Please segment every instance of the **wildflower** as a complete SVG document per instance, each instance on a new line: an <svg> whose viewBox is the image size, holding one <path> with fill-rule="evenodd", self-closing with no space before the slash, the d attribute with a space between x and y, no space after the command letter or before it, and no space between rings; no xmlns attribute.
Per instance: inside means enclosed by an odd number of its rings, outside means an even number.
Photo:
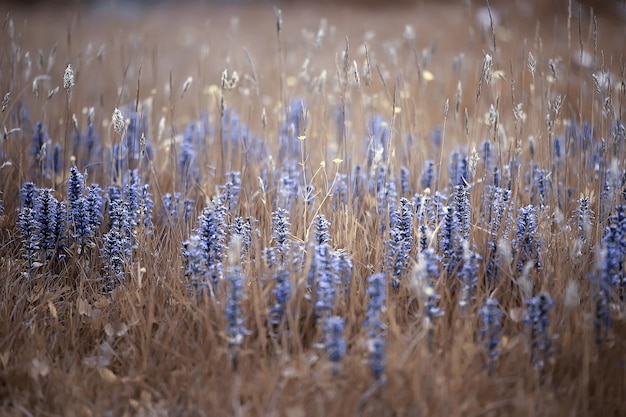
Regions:
<svg viewBox="0 0 626 417"><path fill-rule="evenodd" d="M275 325L279 325L282 321L286 310L286 306L291 296L291 281L289 277L290 275L289 271L285 269L280 269L277 273L273 274L273 277L275 284L271 294L276 298L274 304L270 310L269 317L270 322Z"/></svg>
<svg viewBox="0 0 626 417"><path fill-rule="evenodd" d="M502 319L505 315L499 307L497 301L493 298L486 298L483 305L478 311L478 313L481 318L482 327L478 331L479 336L486 349L489 372L492 372L495 360L496 360L500 353L498 347L502 330Z"/></svg>
<svg viewBox="0 0 626 417"><path fill-rule="evenodd" d="M517 270L521 271L527 262L532 261L536 269L541 267L540 252L541 243L537 235L537 222L536 209L533 204L519 209L519 215L517 221L517 230L513 245L518 254Z"/></svg>
<svg viewBox="0 0 626 417"><path fill-rule="evenodd" d="M88 209L84 194L85 191L84 178L83 174L74 166L70 168L70 175L68 179L68 184L67 197L69 201L69 211L68 220L70 228L70 234L72 239L81 247L87 241L90 230L88 215Z"/></svg>
<svg viewBox="0 0 626 417"><path fill-rule="evenodd" d="M314 239L315 244L319 246L319 245L326 244L330 242L330 235L329 231L330 223L323 214L318 214L313 218L313 223L315 230L315 241Z"/></svg>
<svg viewBox="0 0 626 417"><path fill-rule="evenodd" d="M378 273L369 277L367 281L368 285L366 293L369 297L369 299L364 326L367 328L367 343L370 353L368 361L374 375L377 380L381 380L384 374L386 361L385 350L386 345L385 334L385 326L382 321L382 315L385 310L386 295L385 290L385 275L382 273Z"/></svg>
<svg viewBox="0 0 626 417"><path fill-rule="evenodd" d="M281 265L285 264L286 259L289 249L288 240L289 242L289 231L290 227L289 214L285 209L279 208L272 213L272 225L271 236L279 256L279 261Z"/></svg>
<svg viewBox="0 0 626 417"><path fill-rule="evenodd" d="M591 240L592 227L591 222L594 217L594 214L589 205L590 201L588 197L583 197L578 200L579 206L575 212L578 217L577 223L578 229L578 238L582 246L583 245Z"/></svg>
<svg viewBox="0 0 626 417"><path fill-rule="evenodd" d="M22 254L22 259L26 260L28 264L28 271L32 270L37 264L39 260L38 255L40 247L40 228L36 218L36 212L34 208L23 205L18 214L18 220L17 225L21 236L22 246L21 250Z"/></svg>
<svg viewBox="0 0 626 417"><path fill-rule="evenodd" d="M471 212L469 186L463 184L455 185L454 202L454 214L456 218L455 221L457 229L457 236L461 241L469 239L471 220Z"/></svg>
<svg viewBox="0 0 626 417"><path fill-rule="evenodd" d="M375 168L378 164L378 160L383 161L387 160L388 149L391 136L390 123L379 115L374 115L368 124L368 134L369 138L367 159L369 168Z"/></svg>
<svg viewBox="0 0 626 417"><path fill-rule="evenodd" d="M443 259L443 263L446 268L447 273L450 274L455 270L459 261L458 256L458 244L457 240L458 226L457 218L454 214L454 210L453 206L448 206L443 221L439 235L439 245Z"/></svg>
<svg viewBox="0 0 626 417"><path fill-rule="evenodd" d="M483 161L486 173L492 171L495 167L493 163L494 146L490 140L484 140L480 145L480 157Z"/></svg>
<svg viewBox="0 0 626 417"><path fill-rule="evenodd" d="M42 122L37 122L33 130L34 130L32 140L32 149L31 153L37 165L37 167L45 173L47 173L50 167L47 149L49 145L50 139Z"/></svg>
<svg viewBox="0 0 626 417"><path fill-rule="evenodd" d="M480 256L470 248L469 241L464 240L462 244L463 256L462 266L459 272L461 280L461 291L459 305L462 308L466 308L473 299L478 281L478 263Z"/></svg>
<svg viewBox="0 0 626 417"><path fill-rule="evenodd" d="M234 171L226 173L226 177L228 178L227 182L220 186L221 195L222 203L228 210L234 209L237 205L239 196L241 189L241 173Z"/></svg>
<svg viewBox="0 0 626 417"><path fill-rule="evenodd" d="M400 284L400 277L407 267L409 262L413 240L413 205L411 201L403 197L400 202L402 207L392 213L390 217L390 230L389 228L390 239L386 241L386 259L385 264L390 266L392 279L391 284L394 288L398 288Z"/></svg>
<svg viewBox="0 0 626 417"><path fill-rule="evenodd" d="M526 300L525 304L527 308L524 317L524 325L528 328L529 332L531 355L531 361L537 370L544 367L545 363L551 352L552 338L549 332L549 318L548 316L554 305L554 301L545 292Z"/></svg>
<svg viewBox="0 0 626 417"><path fill-rule="evenodd" d="M316 316L324 322L331 314L335 306L337 288L339 285L337 258L328 243L313 244L313 256L307 278L307 283L309 287L314 289L315 301L314 305Z"/></svg>
<svg viewBox="0 0 626 417"><path fill-rule="evenodd" d="M241 257L243 257L248 251L252 243L252 228L251 224L253 220L252 218L245 219L239 216L234 219L234 222L230 225L231 235L236 236L241 240Z"/></svg>
<svg viewBox="0 0 626 417"><path fill-rule="evenodd" d="M174 193L174 196L170 193L163 194L163 208L165 212L168 217L176 218L178 215L178 207L180 200L180 193Z"/></svg>
<svg viewBox="0 0 626 417"><path fill-rule="evenodd" d="M109 212L110 220L110 226L109 230L103 237L104 244L102 250L102 257L105 264L104 269L108 277L108 281L105 286L105 291L110 292L126 279L124 270L130 259L132 251L132 225L126 205L122 200L111 200Z"/></svg>
<svg viewBox="0 0 626 417"><path fill-rule="evenodd" d="M410 182L410 172L408 168L403 166L400 171L400 173L401 195L405 196L413 194L412 188Z"/></svg>
<svg viewBox="0 0 626 417"><path fill-rule="evenodd" d="M435 167L434 161L430 160L426 160L424 166L422 170L420 183L423 190L430 189L433 187L434 181L434 165Z"/></svg>
<svg viewBox="0 0 626 417"><path fill-rule="evenodd" d="M328 318L323 328L324 338L324 348L328 355L329 360L333 363L333 373L337 373L339 369L339 364L343 358L346 352L347 346L346 342L343 337L344 329L344 318L337 316L333 316Z"/></svg>
<svg viewBox="0 0 626 417"><path fill-rule="evenodd" d="M607 338L607 334L612 324L610 307L611 301L612 283L610 279L610 275L607 274L605 269L607 264L607 247L599 247L596 252L594 266L594 273L591 278L595 278L595 293L594 297L595 301L595 309L594 326L596 343L600 343Z"/></svg>
<svg viewBox="0 0 626 417"><path fill-rule="evenodd" d="M243 286L245 278L239 266L230 266L226 274L226 280L229 285L229 289L227 297L225 312L225 316L227 323L227 331L228 341L231 346L239 346L243 341L243 339L249 332L245 326L245 317L243 313L241 304L244 296L244 290Z"/></svg>
<svg viewBox="0 0 626 417"><path fill-rule="evenodd" d="M192 234L189 239L183 242L182 249L182 254L184 261L183 267L185 276L187 279L193 295L201 295L207 287L206 278L208 275L205 258L206 247L200 235Z"/></svg>
<svg viewBox="0 0 626 417"><path fill-rule="evenodd" d="M57 210L59 207L57 199L54 197L52 189L41 189L39 195L35 212L35 222L40 226L39 234L40 248L46 260L51 258L57 247L57 242L60 237L57 233L57 225L58 217Z"/></svg>
<svg viewBox="0 0 626 417"><path fill-rule="evenodd" d="M540 207L544 207L546 203L549 196L549 186L550 184L549 179L550 171L546 170L538 169L536 165L534 165L531 172L532 172L531 201L534 204Z"/></svg>
<svg viewBox="0 0 626 417"><path fill-rule="evenodd" d="M205 252L205 260L211 285L215 286L219 280L223 278L223 262L225 246L226 232L225 208L220 204L219 199L214 199L203 211L198 220L199 226L196 232L203 240L203 248Z"/></svg>
<svg viewBox="0 0 626 417"><path fill-rule="evenodd" d="M333 190L333 195L332 204L333 210L338 210L341 206L345 206L348 202L348 197L349 193L348 191L347 176L344 174L338 174L335 178ZM310 205L313 202L314 194L312 191L308 191L309 199L306 203ZM309 186L312 187L314 191L314 186Z"/></svg>
<svg viewBox="0 0 626 417"><path fill-rule="evenodd" d="M618 291L623 292L626 288L626 274L624 270L626 263L626 205L615 205L613 214L609 216L602 241L602 247L606 249L605 265L603 271L606 281Z"/></svg>
<svg viewBox="0 0 626 417"><path fill-rule="evenodd" d="M195 160L196 156L195 149L195 143L199 136L195 123L190 123L185 129L183 133L182 149L180 151L178 165L181 180L183 184L183 188L187 190L191 184L194 178L199 178L199 170Z"/></svg>

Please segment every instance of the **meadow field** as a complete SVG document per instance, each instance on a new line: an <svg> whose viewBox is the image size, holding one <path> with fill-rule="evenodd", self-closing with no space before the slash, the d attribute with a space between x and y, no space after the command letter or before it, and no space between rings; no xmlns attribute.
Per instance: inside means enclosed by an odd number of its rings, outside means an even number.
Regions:
<svg viewBox="0 0 626 417"><path fill-rule="evenodd" d="M626 111L625 17L607 3L496 1L402 2L394 6L305 2L187 5L175 7L38 5L27 8L4 4L0 16L0 415L27 416L622 416L626 414Z"/></svg>

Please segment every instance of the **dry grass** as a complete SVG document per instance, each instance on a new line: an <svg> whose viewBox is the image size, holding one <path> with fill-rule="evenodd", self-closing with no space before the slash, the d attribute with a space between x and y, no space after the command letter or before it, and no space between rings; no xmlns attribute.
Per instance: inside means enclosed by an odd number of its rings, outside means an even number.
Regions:
<svg viewBox="0 0 626 417"><path fill-rule="evenodd" d="M505 11L499 25L483 32L475 25L475 8L427 5L389 10L385 16L360 9L287 7L282 13L282 30L277 34L274 11L268 7L193 9L122 16L62 12L46 16L17 10L1 24L0 87L12 97L0 117L7 133L0 147L0 189L5 210L0 225L0 408L6 415L209 415L334 416L357 415L520 415L625 415L626 335L624 294L611 300L612 325L605 340L595 341L594 259L601 247L609 212L626 202L621 189L600 209L605 169L624 174L626 143L613 135L616 121L625 119L623 28L603 15L594 20L586 10L565 11L528 26ZM517 259L499 258L497 282L487 281L489 226L484 217L492 175L478 159L470 181L470 245L480 256L475 299L465 312L458 307L457 270L442 272L434 285L446 314L429 327L421 300L411 288L421 224L414 220L410 266L402 273L400 289L387 288L385 380L378 384L369 368L365 315L368 307L367 278L376 271L390 272L384 256L389 232L380 233L380 224L390 216L371 193L349 194L348 203L333 206L332 190L344 173L350 182L357 164L367 173L368 124L374 114L386 119L391 137L386 158L372 164L385 169L386 181L399 181L401 166L409 167L411 188L421 195L449 194L448 155L457 148L469 155L487 138L495 147L494 161L502 172L512 165L509 245L513 245L518 209L530 204L534 187L525 176L533 165L549 171L549 197L537 211L542 267L527 274L516 270ZM154 155L135 164L155 199L154 232L139 230L136 248L126 266L124 283L109 294L103 292L104 261L100 256L108 214L92 248L67 247L65 260L53 260L30 271L21 256L22 240L17 227L20 186L26 181L54 189L59 200L66 196L68 169L52 175L37 167L31 154L31 126L41 119L50 135L49 149L62 144L65 168L74 165L103 187L112 185L110 147L121 139L111 126L111 115L116 107L139 110ZM168 221L162 206L163 195L177 191L195 200L193 219L200 214L230 170L241 172L241 197L226 219L242 216L256 219L251 247L240 265L246 277L242 307L249 332L238 347L228 343L224 313L228 283L219 282L215 296L191 296L183 268L183 244L197 224ZM292 179L303 187L313 185L316 192L309 206L300 194L290 207L290 238L304 254L303 270L290 270L293 293L280 326L268 324L274 285L263 252L271 244L272 214L281 202L278 180L289 159L280 159L278 136L293 97L306 103L299 132L289 132L300 147ZM306 288L306 277L313 264L311 222L317 213L329 219L332 248L345 250L353 264L351 284L339 295L332 313L344 318L347 352L336 374L320 344L323 335L313 308L316 292ZM524 279L530 279L532 296L544 290L556 301L549 317L553 353L539 371L531 363L528 333L523 326ZM506 314L495 367L487 371L484 345L478 341L479 307L492 295ZM197 182L183 190L178 165L185 125L206 115L212 128L203 138L207 145L196 149ZM223 108L235 110L256 140L266 145L269 154L259 157L245 146L225 147L220 116ZM84 146L73 152L73 114L84 134L89 107L94 107L102 152L88 160ZM583 150L565 126L580 126L588 120L599 148L597 171L590 167L593 145ZM594 216L587 242L578 248L577 199L588 195ZM420 187L420 172L426 160L434 160L439 179L429 191ZM616 75L609 88L595 86L591 73L607 70ZM219 86L222 71L237 72L240 80L232 90ZM77 75L71 92L63 89L62 76L69 63ZM587 67L575 64L582 47L595 60ZM563 136L567 155L556 159L553 141ZM429 139L432 128L442 125L443 139L438 146ZM496 125L486 123L491 105L498 114ZM483 70L485 53L493 57L492 69ZM537 60L534 75L528 69L529 53ZM40 76L38 98L32 90L35 78ZM438 231L443 227L440 219L428 225ZM430 244L439 251L437 233ZM555 79L549 62L557 62ZM403 25L412 24L416 37Z"/></svg>

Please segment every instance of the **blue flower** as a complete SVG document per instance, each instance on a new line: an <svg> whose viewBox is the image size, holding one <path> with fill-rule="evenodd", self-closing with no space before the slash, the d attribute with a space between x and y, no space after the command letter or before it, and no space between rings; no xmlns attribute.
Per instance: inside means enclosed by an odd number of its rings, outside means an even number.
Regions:
<svg viewBox="0 0 626 417"><path fill-rule="evenodd" d="M206 250L206 246L200 235L192 234L189 239L183 242L182 247L182 254L184 262L184 273L190 287L193 295L202 295L211 288L207 285L208 272L205 258Z"/></svg>
<svg viewBox="0 0 626 417"><path fill-rule="evenodd" d="M275 303L270 310L269 315L270 324L279 325L282 321L285 314L287 304L291 296L291 289L292 289L289 270L281 269L273 275L274 283L275 281L274 287L271 292L275 299Z"/></svg>
<svg viewBox="0 0 626 417"><path fill-rule="evenodd" d="M239 345L243 342L243 338L249 333L245 325L245 317L242 310L241 304L243 300L244 292L243 285L246 278L241 271L239 266L230 266L226 275L226 280L229 284L229 289L227 297L225 312L225 316L227 323L227 333L229 344L232 346Z"/></svg>
<svg viewBox="0 0 626 417"><path fill-rule="evenodd" d="M133 226L127 209L127 205L121 200L112 200L109 208L110 226L109 230L103 237L104 244L102 250L102 257L104 261L104 269L109 281L105 284L105 291L110 292L125 280L125 267L129 263L132 252L132 244Z"/></svg>
<svg viewBox="0 0 626 417"><path fill-rule="evenodd" d="M434 175L435 177L434 168L435 164L433 160L427 160L424 162L424 166L421 173L421 177L420 184L423 190L432 189L434 182Z"/></svg>
<svg viewBox="0 0 626 417"><path fill-rule="evenodd" d="M385 277L384 273L376 273L368 278L367 282L368 286L366 292L369 299L364 325L367 330L367 342L369 353L368 362L376 380L382 380L384 374L386 362L385 347L386 349L386 335L385 326L382 321L382 315L385 310L386 297L385 286Z"/></svg>
<svg viewBox="0 0 626 417"><path fill-rule="evenodd" d="M18 220L17 225L21 236L22 246L22 258L27 261L29 271L33 269L39 260L40 240L40 228L36 218L36 212L34 208L26 206L22 206L18 214Z"/></svg>
<svg viewBox="0 0 626 417"><path fill-rule="evenodd" d="M548 316L554 305L554 301L545 292L540 294L525 301L527 308L524 315L524 323L529 332L531 355L531 361L537 370L545 367L545 362L551 354L552 338L549 332L549 318Z"/></svg>
<svg viewBox="0 0 626 417"><path fill-rule="evenodd" d="M411 201L403 197L400 202L400 208L390 214L390 230L389 228L390 239L386 241L386 251L385 264L390 267L392 276L391 285L395 288L400 287L400 278L403 272L407 269L413 244L413 205Z"/></svg>
<svg viewBox="0 0 626 417"><path fill-rule="evenodd" d="M237 206L238 200L241 189L241 173L236 171L226 173L227 180L224 184L219 187L220 188L222 203L228 210L234 210Z"/></svg>
<svg viewBox="0 0 626 417"><path fill-rule="evenodd" d="M402 166L400 171L400 175L401 193L402 196L408 196L413 194L412 185L411 187L410 180L410 170L406 167Z"/></svg>
<svg viewBox="0 0 626 417"><path fill-rule="evenodd" d="M330 233L329 231L330 223L323 214L319 214L314 217L313 221L313 225L315 230L315 237L314 241L315 245L320 245L330 243Z"/></svg>
<svg viewBox="0 0 626 417"><path fill-rule="evenodd" d="M517 270L521 271L528 262L533 262L536 268L541 268L541 263L540 254L541 242L537 234L537 220L536 209L532 204L519 209L519 215L517 219L517 228L516 237L513 242L513 246L516 251L518 257Z"/></svg>
<svg viewBox="0 0 626 417"><path fill-rule="evenodd" d="M202 238L205 255L205 260L210 281L210 285L214 286L223 278L223 261L225 248L226 234L226 212L225 208L218 199L214 199L203 211L198 220L199 226L195 232Z"/></svg>
<svg viewBox="0 0 626 417"><path fill-rule="evenodd" d="M289 251L289 244L290 224L288 211L282 208L279 208L272 213L272 222L271 237L273 241L273 245L276 249L279 257L278 262L282 265L284 265Z"/></svg>
<svg viewBox="0 0 626 417"><path fill-rule="evenodd" d="M58 217L57 209L60 208L57 200L53 194L54 190L50 189L41 189L36 207L35 219L40 228L39 233L40 248L46 260L51 259L56 250L59 238L57 225Z"/></svg>
<svg viewBox="0 0 626 417"><path fill-rule="evenodd" d="M499 308L497 300L492 298L486 298L483 305L478 311L478 313L481 319L481 326L478 331L479 336L486 349L489 372L492 372L495 360L496 360L500 353L498 347L500 340L500 336L502 332L502 320L505 315L503 311Z"/></svg>
<svg viewBox="0 0 626 417"><path fill-rule="evenodd" d="M329 360L333 363L333 372L336 374L339 368L339 364L345 355L347 348L347 344L343 337L344 329L344 321L343 317L333 316L328 318L323 328L324 340L324 348L328 355Z"/></svg>
<svg viewBox="0 0 626 417"><path fill-rule="evenodd" d="M469 241L465 240L462 244L463 252L463 259L462 266L459 272L461 283L461 292L459 302L459 306L462 308L466 308L473 301L478 281L478 271L479 265L478 261L481 259L480 255L470 248Z"/></svg>

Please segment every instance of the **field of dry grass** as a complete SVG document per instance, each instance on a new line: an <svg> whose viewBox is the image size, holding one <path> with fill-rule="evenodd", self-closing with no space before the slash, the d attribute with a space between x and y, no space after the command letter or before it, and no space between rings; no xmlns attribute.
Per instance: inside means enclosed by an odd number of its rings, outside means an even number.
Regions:
<svg viewBox="0 0 626 417"><path fill-rule="evenodd" d="M418 416L613 416L626 415L626 162L624 24L618 15L573 4L553 7L494 1L490 11L475 2L428 3L377 9L308 4L225 6L193 6L159 10L12 9L0 25L0 92L2 96L0 170L0 415L83 416Z"/></svg>

